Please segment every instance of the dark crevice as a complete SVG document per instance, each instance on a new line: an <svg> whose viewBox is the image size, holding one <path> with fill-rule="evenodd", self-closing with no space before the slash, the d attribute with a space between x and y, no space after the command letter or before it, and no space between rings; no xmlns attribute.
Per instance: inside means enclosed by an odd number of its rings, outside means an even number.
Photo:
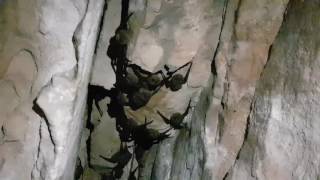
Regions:
<svg viewBox="0 0 320 180"><path fill-rule="evenodd" d="M145 122L139 125L137 120L127 117L125 107L127 107L134 111L146 106L150 99L164 86L172 91L179 91L187 82L192 65L192 61L173 69L165 66L160 70L156 72L150 72L135 64L127 58L127 48L130 41L130 34L131 30L128 26L129 19L133 13L129 14L129 0L122 0L121 21L115 32L114 36L110 38L107 51L107 55L110 59L111 66L115 74L116 80L112 88L106 89L102 86L89 84L88 88L87 105L87 117L86 128L90 130L90 135L87 141L87 147L88 163L89 167L94 168L90 158L91 152L91 135L94 129L94 125L91 121L91 116L94 104L101 116L106 112L111 119L115 121L119 139L121 143L119 151L109 157L99 156L104 160L116 164L114 167L106 167L112 172L101 174L104 179L121 179L124 174L126 166L130 166L129 161L131 163L129 180L137 179L134 174L138 170L137 175L141 174L140 170L144 165L143 158L153 146L170 137L170 133L171 129L180 129L184 128L181 123L187 114L190 107L190 102L185 112L178 112L174 114L164 122L168 125L168 129L161 132L157 129L153 129L149 125L154 122L149 120L145 116ZM103 112L99 106L99 102L107 97L111 100L107 105L107 111ZM105 1L104 11L101 20L97 43L101 39L101 33L103 29L104 16L107 6ZM188 69L186 73L179 73L182 68ZM136 167L132 167L134 160L139 165ZM97 51L97 44L94 51ZM128 146L128 143L134 145ZM130 153L130 147L133 153Z"/></svg>
<svg viewBox="0 0 320 180"><path fill-rule="evenodd" d="M121 18L120 29L122 26L122 28L126 27L127 20L129 16L129 0L122 0L122 7L121 14Z"/></svg>
<svg viewBox="0 0 320 180"><path fill-rule="evenodd" d="M39 132L39 140L37 148L37 153L36 160L33 166L31 174L31 179L35 179L34 175L33 174L35 171L36 168L39 172L39 169L37 167L40 156L41 148L40 149L42 138L42 133L41 135L42 123L43 123L40 119L39 129L38 134Z"/></svg>
<svg viewBox="0 0 320 180"><path fill-rule="evenodd" d="M2 126L0 132L0 136L1 140L0 138L0 144L4 141L6 134L4 127L5 126Z"/></svg>
<svg viewBox="0 0 320 180"><path fill-rule="evenodd" d="M267 57L266 63L264 65L261 71L260 76L258 79L258 82L260 80L264 73L269 61L270 60L273 49L272 50L273 45L272 43L269 47ZM256 84L258 84L257 82Z"/></svg>
<svg viewBox="0 0 320 180"><path fill-rule="evenodd" d="M47 83L44 87L43 86L39 92L40 92L33 101L33 103L32 110L41 118L39 122L39 132L38 130L39 136L39 140L37 150L37 155L31 174L32 179L34 179L34 174L37 170L40 174L41 175L39 176L44 178L41 172L38 168L38 164L40 156L41 150L42 134L44 124L42 123L46 123L47 127L46 126L50 139L50 140L53 146L55 146L55 144L49 128L49 122L44 111L43 110L39 105L37 102L39 96L43 90L49 86L49 83ZM52 79L51 80L52 82Z"/></svg>
<svg viewBox="0 0 320 180"><path fill-rule="evenodd" d="M77 157L76 164L76 166L74 174L74 179L77 180L80 178L83 173L83 169L84 170L81 164L81 161L79 157Z"/></svg>
<svg viewBox="0 0 320 180"><path fill-rule="evenodd" d="M78 47L80 43L76 36L77 33L80 29L82 23L80 22L77 26L77 27L74 33L73 32L72 41L74 48L75 56L77 63L79 60L79 49Z"/></svg>
<svg viewBox="0 0 320 180"><path fill-rule="evenodd" d="M38 98L34 99L33 103L33 107L32 108L34 112L38 114L41 118L46 119L47 119L45 114L41 107L37 104L37 99Z"/></svg>
<svg viewBox="0 0 320 180"><path fill-rule="evenodd" d="M46 116L44 111L42 109L38 104L37 101L37 97L35 100L34 98L33 104L33 108L32 106L33 111L39 115L46 123L48 128L49 136L50 134L50 139L53 145L55 146L55 143L53 138L52 133L50 130L50 125L48 120Z"/></svg>
<svg viewBox="0 0 320 180"><path fill-rule="evenodd" d="M221 25L219 34L218 43L216 48L214 52L213 60L211 66L211 71L214 77L218 76L217 75L217 73L215 61L218 53L220 49L221 41L221 39L225 23L225 21L229 0L225 0L225 2L222 14L221 21ZM214 84L213 85L214 87Z"/></svg>
<svg viewBox="0 0 320 180"><path fill-rule="evenodd" d="M227 11L229 2L229 0L225 0L221 18L221 25L219 34L218 41L217 45L214 51L213 58L213 60L211 64L211 72L213 77L213 81L211 87L211 89L213 89L215 85L216 82L215 81L218 75L217 73L216 60L219 51L220 51L222 40L222 36L225 24ZM223 132L224 121L223 118L220 113L219 116L218 129L219 133L218 131L218 140L219 142ZM224 110L225 108L224 104L225 105L221 100L221 106ZM204 132L206 132L205 129L205 125L204 128ZM206 122L206 117L205 120ZM205 121L204 123L206 123Z"/></svg>
<svg viewBox="0 0 320 180"><path fill-rule="evenodd" d="M111 99L107 109L109 117L114 118L121 145L120 150L110 157L101 157L105 160L117 164L116 166L111 168L111 173L107 174L103 174L104 178L110 177L114 179L118 179L122 177L124 173L124 169L130 161L136 160L138 164L138 174L140 174L139 169L144 166L141 160L150 148L168 138L170 135L169 131L174 128L176 129L183 128L183 127L174 123L181 122L187 114L190 107L190 102L187 109L184 113L174 113L178 116L171 116L168 122L164 121L169 125L168 129L161 132L148 126L154 121L149 121L145 116L145 123L139 125L136 120L127 117L124 106L126 106L134 111L146 106L149 100L159 91L161 87L165 86L172 91L177 91L181 89L183 85L187 82L192 65L191 61L173 70L166 68L157 72L150 72L131 62L127 57L127 34L130 30L127 26L127 22L132 14L128 15L128 0L122 1L122 18L120 24L110 42L107 53L111 60L111 65L116 76L116 81L111 89L105 89L104 87L96 85L88 85L88 96L87 105L88 111L87 128L92 132L94 128L91 119L92 107L94 103L101 116L104 112L99 108L99 101L107 97ZM88 160L90 167L91 137L88 138L87 145ZM184 76L178 72L181 68L188 68L187 72ZM133 176L137 167L131 167L132 172L129 173ZM129 147L133 149L134 154L129 153ZM127 146L127 143L134 143L133 147Z"/></svg>
<svg viewBox="0 0 320 180"><path fill-rule="evenodd" d="M219 113L218 116L218 141L220 144L223 135L224 133L225 124L224 115L221 113Z"/></svg>
<svg viewBox="0 0 320 180"><path fill-rule="evenodd" d="M229 176L229 172L227 172L223 178L222 180L226 180L228 177Z"/></svg>
<svg viewBox="0 0 320 180"><path fill-rule="evenodd" d="M236 41L238 37L237 38L236 27L237 25L239 20L240 8L242 5L243 1L241 0L239 0L237 6L237 7L234 13L233 27L232 29L233 33L232 31L232 37L231 37L233 41ZM237 46L234 42L232 49L233 48L232 50L234 50L238 47ZM228 66L230 66L230 63L228 63Z"/></svg>
<svg viewBox="0 0 320 180"><path fill-rule="evenodd" d="M258 81L260 80L263 75L263 73L264 73L267 66L270 60L273 50L273 45L274 41L269 47L268 52L266 63L264 65L262 70ZM288 4L287 4L283 14L282 22L281 26L283 25L283 24L286 20L287 15L289 7L291 3L290 2L292 1L289 1ZM278 31L278 35L279 33L281 29L282 28L280 27Z"/></svg>
<svg viewBox="0 0 320 180"><path fill-rule="evenodd" d="M218 74L217 75L216 59L219 52L221 48L222 39L222 35L224 30L226 18L227 11L229 3L229 0L225 0L221 18L221 24L218 41L217 46L214 52L212 64L211 62L211 72L213 76L214 79L211 88L213 89L215 85L215 79L217 78ZM224 124L224 118L222 114L219 114L218 117L218 131L219 131L217 135L218 135L218 140L219 142L223 134ZM222 100L221 102L221 106L224 111L226 109L225 104Z"/></svg>
<svg viewBox="0 0 320 180"><path fill-rule="evenodd" d="M235 27L238 22L239 18L240 8L242 4L242 0L239 0L238 3L237 8L235 12L234 19L234 25ZM235 28L234 29L235 31Z"/></svg>
<svg viewBox="0 0 320 180"><path fill-rule="evenodd" d="M282 24L287 21L287 18L288 10L291 9L292 4L292 0L289 0L284 11L283 16Z"/></svg>
<svg viewBox="0 0 320 180"><path fill-rule="evenodd" d="M254 103L252 100L250 107L248 116L246 120L246 127L244 137L243 143L244 142L248 139L250 124L250 117L252 113L253 109L253 105ZM240 150L238 154L237 156L239 156ZM241 148L240 149L241 151Z"/></svg>
<svg viewBox="0 0 320 180"><path fill-rule="evenodd" d="M101 33L103 29L104 24L105 16L108 6L108 0L104 0L103 10L102 11L102 15L100 19L98 31L97 38L94 49L94 54L98 53L97 52L99 41L101 38Z"/></svg>

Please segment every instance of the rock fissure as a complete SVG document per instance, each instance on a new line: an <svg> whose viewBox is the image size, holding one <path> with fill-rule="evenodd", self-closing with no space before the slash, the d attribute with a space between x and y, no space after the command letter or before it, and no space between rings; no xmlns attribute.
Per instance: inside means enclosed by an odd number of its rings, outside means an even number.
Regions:
<svg viewBox="0 0 320 180"><path fill-rule="evenodd" d="M238 0L237 6L235 11L234 14L234 18L233 29L232 27L233 31L233 35L235 35L235 33L234 33L236 29L236 26L238 23L239 18L240 8L244 0Z"/></svg>
<svg viewBox="0 0 320 180"><path fill-rule="evenodd" d="M97 37L94 49L94 52L96 55L98 47L98 43L100 39L102 30L103 30L104 23L105 17L106 12L108 8L108 0L104 0L104 2L102 12L101 18L99 24Z"/></svg>
<svg viewBox="0 0 320 180"><path fill-rule="evenodd" d="M221 25L218 38L218 42L217 46L214 51L213 59L212 64L212 68L211 73L212 71L213 75L216 75L217 74L215 64L215 60L220 49L220 44L222 40L221 37L222 36L225 23L226 19L227 10L229 2L229 0L225 0L222 13L221 20Z"/></svg>
<svg viewBox="0 0 320 180"><path fill-rule="evenodd" d="M41 124L43 123L43 120L46 124L48 128L48 132L50 137L51 142L55 147L55 142L53 137L51 133L52 130L50 129L50 125L46 115L42 108L41 108L37 102L37 98L33 101L33 105L32 109L40 118L41 116L40 125L40 132L41 130L41 126L42 128ZM39 144L41 140L41 136L39 136L40 138Z"/></svg>
<svg viewBox="0 0 320 180"><path fill-rule="evenodd" d="M38 144L37 147L36 155L34 163L32 169L31 175L31 179L35 179L36 178L34 174L36 170L37 171L40 171L40 169L38 169L38 165L41 151L41 142L42 138L41 133L42 125L43 121L41 120L40 119L40 124L38 132L39 138Z"/></svg>

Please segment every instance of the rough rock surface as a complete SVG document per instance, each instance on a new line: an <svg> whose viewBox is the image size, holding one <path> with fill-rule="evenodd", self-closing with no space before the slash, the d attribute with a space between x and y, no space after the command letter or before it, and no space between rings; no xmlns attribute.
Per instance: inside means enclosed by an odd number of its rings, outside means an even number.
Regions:
<svg viewBox="0 0 320 180"><path fill-rule="evenodd" d="M319 179L320 158L318 154L319 148L319 97L318 86L320 53L319 55L320 0L136 0L129 0L129 10L134 13L129 22L132 33L128 53L129 60L150 71L157 71L165 64L175 68L193 59L193 65L188 82L179 92L172 92L164 88L151 99L147 106L137 111L126 109L127 115L142 123L145 117L154 120L153 128L163 129L167 128L155 111L160 110L166 115L184 111L190 98L193 106L185 121L189 129L172 131L172 137L151 148L144 158L144 167L140 173L140 179L173 180L273 179L277 180L302 179ZM116 80L106 53L109 41L120 22L122 4L120 0L0 0L0 118L0 179L18 180L23 179L73 179L75 166L77 161L82 180L101 179L101 174L114 165L102 160L99 156L110 156L118 150L120 142L115 127L115 121L105 113L101 116L94 106L92 116L93 130L83 130L87 82L110 88ZM104 112L110 99L106 98L100 104ZM126 168L123 180L129 174Z"/></svg>
<svg viewBox="0 0 320 180"><path fill-rule="evenodd" d="M318 87L320 55L319 46L320 40L317 29L320 29L320 1L298 1L289 1L288 10L280 31L273 45L269 55L269 60L264 70L256 90L253 106L248 125L248 134L239 155L238 159L232 168L227 179L243 179L247 180L254 179L271 179L275 180L290 179L319 179L319 148L320 134L318 130L320 128L319 115L319 95Z"/></svg>
<svg viewBox="0 0 320 180"><path fill-rule="evenodd" d="M234 162L243 141L246 129L247 119L255 90L255 86L258 79L268 58L269 49L272 44L281 24L286 7L287 1L263 1L242 0L240 1L226 1L224 21L224 25L216 54L214 58L214 64L216 71L215 79L211 103L208 110L206 118L206 140L205 138L207 154L206 165L204 178L222 179Z"/></svg>
<svg viewBox="0 0 320 180"><path fill-rule="evenodd" d="M1 125L0 148L0 177L7 180L30 179L44 179L48 180L65 179L73 179L79 139L83 124L83 116L86 98L86 89L89 77L99 22L98 20L101 16L103 1L99 0L94 2L85 0L77 1L52 1L34 0L28 1L20 0L14 1L6 0L0 2L0 90L1 94L0 107Z"/></svg>

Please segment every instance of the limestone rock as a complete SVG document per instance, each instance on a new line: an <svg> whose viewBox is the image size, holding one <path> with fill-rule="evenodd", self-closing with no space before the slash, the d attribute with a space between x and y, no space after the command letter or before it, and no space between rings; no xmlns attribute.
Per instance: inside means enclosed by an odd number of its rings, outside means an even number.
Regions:
<svg viewBox="0 0 320 180"><path fill-rule="evenodd" d="M206 167L210 178L217 179L222 179L233 164L242 145L245 133L247 119L250 112L250 108L255 90L256 83L259 78L268 57L269 50L280 27L286 7L288 1L258 1L245 0L241 1L226 1L225 7L224 24L221 32L220 39L215 58L216 76L213 91L213 99L209 108L206 120L206 138L205 138L207 153Z"/></svg>
<svg viewBox="0 0 320 180"><path fill-rule="evenodd" d="M86 87L88 82L98 25L96 19L100 18L103 5L103 1L90 2L85 0L79 1L43 1L39 0L25 1L21 0L15 1L5 1L0 2L0 60L0 90L1 94L0 103L1 128L0 163L0 175L2 179L72 179L78 146L86 97ZM34 101L39 96L38 101Z"/></svg>
<svg viewBox="0 0 320 180"><path fill-rule="evenodd" d="M318 155L320 140L319 102L319 54L320 4L319 0L182 0L129 0L129 13L133 13L128 22L130 36L127 57L134 63L151 72L162 70L164 65L174 69L190 61L193 63L189 79L179 92L173 92L164 87L152 97L146 106L136 111L126 107L126 115L142 124L145 118L154 122L149 126L162 131L169 128L157 114L157 109L167 116L177 112L183 112L191 98L191 110L184 120L187 128L180 130L170 130L171 137L154 146L143 155L144 166L139 169L139 179L173 180L229 180L233 179L248 180L319 179L320 159ZM93 107L92 118L92 129L84 129L87 86L89 82L110 89L115 81L115 75L106 54L110 39L115 33L121 18L122 0L28 0L0 0L0 118L0 179L68 180L73 179L77 161L77 176L83 179L101 180L114 164L102 160L99 156L109 157L120 149L120 142L114 119L107 116L108 97L99 103L103 110L103 116ZM123 180L128 177L130 166L124 168ZM186 69L178 72L184 74Z"/></svg>
<svg viewBox="0 0 320 180"><path fill-rule="evenodd" d="M288 10L280 31L273 45L269 55L269 60L259 81L256 91L252 112L248 124L248 133L238 159L232 168L227 179L273 179L277 180L284 179L319 179L319 160L318 156L319 142L319 133L318 129L320 125L318 120L319 114L319 94L317 87L316 79L319 79L318 67L319 61L319 48L316 44L320 42L319 36L317 30L320 26L319 18L320 16L319 1L289 1Z"/></svg>

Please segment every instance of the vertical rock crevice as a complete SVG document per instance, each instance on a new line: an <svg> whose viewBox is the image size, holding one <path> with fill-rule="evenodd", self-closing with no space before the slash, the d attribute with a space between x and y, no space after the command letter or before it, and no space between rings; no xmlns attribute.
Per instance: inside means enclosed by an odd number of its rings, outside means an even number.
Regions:
<svg viewBox="0 0 320 180"><path fill-rule="evenodd" d="M219 128L211 130L219 137L217 143L212 143L211 151L212 155L209 161L215 162L214 168L210 170L213 174L214 179L228 178L225 175L232 167L242 146L246 129L247 120L250 113L250 108L254 94L255 84L259 78L265 63L269 56L267 52L272 44L273 40L277 33L282 21L282 16L285 10L287 2L282 2L278 5L276 1L271 3L263 2L256 3L243 0L230 3L227 13L226 31L223 34L223 45L215 59L216 69L218 75L213 95L214 98L220 97L218 93L222 91L224 95L221 97L222 104L213 98L213 102L217 104L209 108L209 112L220 106L223 109L222 114L217 110L215 114L220 114L216 121L211 116L211 123L217 122L215 127L221 127L218 119L224 119L224 123L223 134ZM267 14L262 18L259 13L263 14L268 9L273 6L278 8L273 15ZM267 32L262 27L269 25L274 27L272 32ZM257 17L249 17L247 12L253 13L256 12ZM258 33L265 34L265 37L259 35ZM207 123L206 127L210 127L210 123ZM252 71L256 67L256 72ZM235 138L235 134L240 138ZM249 32L253 33L251 37ZM211 138L216 136L210 135ZM255 24L251 22L259 22ZM261 22L269 22L264 24ZM243 72L251 72L247 74ZM209 138L206 142L210 142Z"/></svg>
<svg viewBox="0 0 320 180"><path fill-rule="evenodd" d="M269 55L269 60L259 81L255 95L255 103L250 120L248 137L233 168L229 179L314 179L318 178L318 159L313 157L309 162L309 156L318 145L317 138L313 138L316 134L313 129L318 127L317 118L317 110L312 109L316 106L318 93L311 90L313 86L312 75L317 76L311 72L315 69L310 67L311 64L318 64L318 55L316 46L319 40L315 34L315 28L319 26L318 20L319 14L319 1L301 1L291 0L288 5L281 28L273 44L272 49ZM304 125L310 123L308 127ZM306 145L308 141L311 145ZM311 160L313 165L310 167ZM302 115L307 112L308 115ZM302 72L309 72L305 74Z"/></svg>

